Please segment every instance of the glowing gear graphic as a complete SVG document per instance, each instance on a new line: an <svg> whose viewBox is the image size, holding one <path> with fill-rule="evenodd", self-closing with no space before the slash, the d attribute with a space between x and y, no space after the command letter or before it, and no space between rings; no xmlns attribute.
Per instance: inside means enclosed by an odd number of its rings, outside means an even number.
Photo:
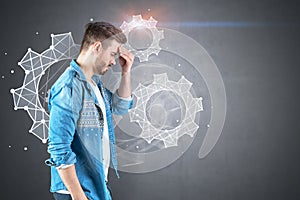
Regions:
<svg viewBox="0 0 300 200"><path fill-rule="evenodd" d="M183 75L178 82L170 81L166 73L161 74L154 74L154 78L153 83L147 86L140 84L133 93L137 98L136 106L131 110L129 115L132 122L137 122L142 129L142 131L139 136L146 140L149 144L155 139L163 141L165 148L173 146L177 146L177 142L179 138L185 134L187 134L193 137L199 126L194 122L196 113L203 110L202 97L198 98L193 98L192 94L189 91L193 83L189 82ZM181 123L174 128L167 128L166 124L167 118L172 118L172 112L166 110L167 115L165 115L161 121L164 122L159 127L151 122L151 117L147 117L147 103L155 93L159 93L157 92L167 91L174 94L182 99L184 105L179 105L181 110L185 105L185 111L184 116ZM152 108L156 108L157 118L160 115L162 115L167 106L160 103L153 102L151 103L157 105L150 105L150 113ZM173 106L170 110L179 109ZM177 118L177 124L179 121ZM170 104L170 101L167 103Z"/></svg>
<svg viewBox="0 0 300 200"><path fill-rule="evenodd" d="M118 153L119 170L131 173L144 173L161 169L176 161L189 148L196 137L184 137L184 133L193 136L198 132L205 133L199 152L199 158L204 158L215 146L221 134L225 122L227 101L223 80L218 68L208 53L198 42L184 34L174 30L163 28L159 32L155 26L157 22L152 18L144 21L141 16L133 16L132 22L128 23L124 22L121 27L127 36L131 36L141 30L145 30L152 35L152 43L142 50L128 43L127 48L139 58L140 63L132 68L132 88L137 99L136 104L129 114L122 117L114 116L116 132L116 146ZM48 82L49 71L56 68L58 62L62 61L66 63L77 56L80 46L75 44L70 32L65 34L51 35L52 43L49 49L40 54L29 49L19 64L24 69L25 73L23 85L16 89L11 89L15 110L22 109L26 110L33 121L33 125L29 131L45 143L48 137L49 116L41 102L45 97L39 93L45 76L47 86L51 84L52 76ZM101 76L103 83L110 91L115 91L120 82L120 72L111 71L111 76ZM145 62L151 54L162 52L157 56L153 56L150 62ZM202 99L202 95L206 100L204 111L202 105ZM199 123L200 115L201 110L201 123ZM48 68L47 75L43 76ZM63 67L57 67L60 71ZM175 146L177 148L166 148Z"/></svg>
<svg viewBox="0 0 300 200"><path fill-rule="evenodd" d="M157 21L152 17L149 18L149 20L144 20L141 15L136 15L135 17L134 15L132 21L128 23L124 21L122 25L120 27L123 31L127 38L128 38L129 34L133 29L138 28L143 28L148 29L151 31L152 35L152 42L150 46L147 49L143 50L138 50L132 47L128 41L127 40L126 46L134 55L135 56L139 58L140 62L148 61L148 57L152 54L156 54L157 56L161 49L159 45L160 40L164 38L163 30L159 31L156 27Z"/></svg>
<svg viewBox="0 0 300 200"><path fill-rule="evenodd" d="M64 34L56 34L58 35L51 34L52 39L52 43L49 49L46 50L40 54L35 52L29 48L27 52L22 59L18 64L25 72L25 75L23 85L19 88L10 90L13 96L14 106L14 110L22 109L26 110L30 117L33 121L33 125L29 131L31 133L40 139L45 144L48 138L49 118L49 114L45 110L42 105L39 98L39 85L41 78L45 73L48 68L55 63L63 60L75 58L79 51L80 46L75 44L74 43L71 33L66 33Z"/></svg>

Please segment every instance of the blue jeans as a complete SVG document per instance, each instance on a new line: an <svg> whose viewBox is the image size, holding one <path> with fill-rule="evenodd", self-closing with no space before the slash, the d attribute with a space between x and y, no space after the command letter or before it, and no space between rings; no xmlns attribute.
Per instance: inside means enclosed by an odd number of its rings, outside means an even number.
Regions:
<svg viewBox="0 0 300 200"><path fill-rule="evenodd" d="M72 199L71 195L67 194L65 194L55 193L57 192L53 193L54 199L57 200L72 200ZM112 192L110 187L107 183L107 187L109 191L112 198L113 200Z"/></svg>
<svg viewBox="0 0 300 200"><path fill-rule="evenodd" d="M54 199L57 200L72 200L72 199L71 195L67 194L53 193Z"/></svg>

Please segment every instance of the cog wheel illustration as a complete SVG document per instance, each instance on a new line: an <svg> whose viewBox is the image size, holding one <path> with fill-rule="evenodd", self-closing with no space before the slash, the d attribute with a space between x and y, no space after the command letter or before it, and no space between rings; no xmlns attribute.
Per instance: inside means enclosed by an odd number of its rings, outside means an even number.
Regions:
<svg viewBox="0 0 300 200"><path fill-rule="evenodd" d="M149 20L144 20L141 15L134 15L132 21L128 23L125 20L123 23L120 27L128 39L129 34L133 29L138 28L143 28L148 29L151 31L152 37L152 41L151 45L147 48L143 50L138 50L134 48L131 46L127 40L126 46L135 56L139 58L140 62L148 61L149 56L152 54L156 54L157 56L161 49L159 45L160 40L165 38L162 30L159 31L156 26L157 22L153 17L150 17Z"/></svg>
<svg viewBox="0 0 300 200"><path fill-rule="evenodd" d="M49 118L49 114L45 110L42 105L40 101L39 88L39 84L42 76L45 74L46 70L54 64L60 61L75 58L79 51L80 46L74 43L71 33L66 33L62 34L56 34L58 35L51 34L52 42L49 48L40 54L34 51L29 48L27 52L22 59L18 64L25 72L24 82L22 86L16 89L11 89L10 92L12 93L14 105L14 110L22 109L25 110L33 121L33 123L29 132L36 136L38 138L44 143L46 143L48 138Z"/></svg>
<svg viewBox="0 0 300 200"><path fill-rule="evenodd" d="M144 139L149 143L150 143L155 139L159 140L163 142L166 149L167 148L173 146L177 146L177 140L185 134L189 135L193 137L197 130L199 126L194 122L195 118L197 112L203 111L202 97L198 98L193 98L192 94L189 91L192 85L183 75L178 82L170 81L166 73L162 74L154 74L154 79L152 83L147 86L140 84L133 93L136 96L137 100L135 108L131 109L129 115L131 122L137 122L142 129L140 137ZM166 115L163 114L167 106L160 103L152 102L155 105L151 107L151 103L147 106L147 103L156 93L166 91L173 94L181 99L184 105L180 105L179 109L185 108L185 112L181 123L176 125L175 127L167 128L166 123L167 118L169 118L173 115L171 111L179 108L169 107L170 109L166 111ZM151 116L147 116L147 111L149 114L149 106L151 114L151 109L157 109L153 111L159 114L155 116L158 117L163 115L166 116L158 120L165 122L158 127L151 118ZM168 100L169 105L172 100ZM177 123L180 121L176 119Z"/></svg>
<svg viewBox="0 0 300 200"><path fill-rule="evenodd" d="M141 62L136 62L131 71L133 96L135 104L128 115L118 116L113 116L116 136L116 146L120 171L131 173L149 173L166 167L181 157L195 142L201 144L198 156L200 160L205 158L213 149L220 137L225 122L227 107L227 101L225 87L221 74L216 64L205 48L194 39L178 31L162 27L156 28L157 21L152 18L144 20L141 15L134 16L131 22L123 22L121 28L127 37L132 37L131 43L127 42L124 46L132 52ZM40 54L29 48L27 52L18 64L25 72L22 86L11 90L15 110L25 110L33 122L29 132L46 144L48 138L49 116L46 106L48 89L66 66L61 66L62 60L67 66L69 60L77 57L81 46L74 43L71 33L52 35L52 42L50 47ZM117 89L121 80L120 69L112 70L100 77L105 87L113 92ZM139 37L141 33L152 37L152 43L145 37ZM154 54L158 56L149 56Z"/></svg>

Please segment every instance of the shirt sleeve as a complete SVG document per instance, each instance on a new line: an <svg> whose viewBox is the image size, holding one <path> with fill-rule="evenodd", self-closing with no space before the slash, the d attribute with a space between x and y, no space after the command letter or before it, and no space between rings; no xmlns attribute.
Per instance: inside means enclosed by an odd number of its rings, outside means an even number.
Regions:
<svg viewBox="0 0 300 200"><path fill-rule="evenodd" d="M63 164L55 168L58 169L65 169L70 167L75 164Z"/></svg>
<svg viewBox="0 0 300 200"><path fill-rule="evenodd" d="M133 105L133 101L132 97L124 98L119 96L116 89L116 91L113 95L112 93L112 113L118 115L122 115L127 114L129 109L131 109Z"/></svg>
<svg viewBox="0 0 300 200"><path fill-rule="evenodd" d="M72 91L70 87L64 86L57 92L50 93L49 100L50 119L49 120L49 132L48 151L51 157L44 162L49 166L53 166L57 168L63 166L70 165L76 163L76 157L75 153L71 150L71 144L73 140L74 135L76 126L76 122L79 114L74 111L74 101L72 97Z"/></svg>

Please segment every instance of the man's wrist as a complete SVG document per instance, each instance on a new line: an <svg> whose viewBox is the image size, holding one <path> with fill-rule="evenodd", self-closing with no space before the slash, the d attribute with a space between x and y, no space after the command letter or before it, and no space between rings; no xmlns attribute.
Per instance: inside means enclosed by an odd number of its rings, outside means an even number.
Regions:
<svg viewBox="0 0 300 200"><path fill-rule="evenodd" d="M122 77L129 76L130 76L130 72L122 72Z"/></svg>

